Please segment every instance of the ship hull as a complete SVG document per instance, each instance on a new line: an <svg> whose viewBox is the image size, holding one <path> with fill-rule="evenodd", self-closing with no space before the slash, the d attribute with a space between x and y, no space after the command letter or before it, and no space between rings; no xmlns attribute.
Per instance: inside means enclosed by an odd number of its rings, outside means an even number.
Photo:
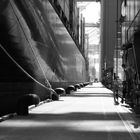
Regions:
<svg viewBox="0 0 140 140"><path fill-rule="evenodd" d="M0 51L1 57L0 62L2 67L0 70L0 77L1 75L0 84L0 109L1 115L13 112L16 110L17 103L19 98L24 94L37 94L40 98L42 100L49 98L50 94L49 89L59 87L66 87L71 84L79 83L87 81L87 75L85 59L79 50L74 41L56 13L54 9L48 0L5 0L0 3Z"/></svg>

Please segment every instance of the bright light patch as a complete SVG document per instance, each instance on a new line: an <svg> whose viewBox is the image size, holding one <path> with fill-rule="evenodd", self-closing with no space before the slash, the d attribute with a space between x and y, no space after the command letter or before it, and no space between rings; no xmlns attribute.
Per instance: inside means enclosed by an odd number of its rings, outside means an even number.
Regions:
<svg viewBox="0 0 140 140"><path fill-rule="evenodd" d="M86 7L83 11L83 13L82 11L84 18L85 16L85 21L89 23L95 23L99 21L100 15L100 4L95 2L91 2L90 4L86 6Z"/></svg>
<svg viewBox="0 0 140 140"><path fill-rule="evenodd" d="M80 10L83 15L84 18L85 16L85 21L89 23L95 23L99 21L100 17L100 3L94 2L78 2L77 4L79 8L80 6Z"/></svg>

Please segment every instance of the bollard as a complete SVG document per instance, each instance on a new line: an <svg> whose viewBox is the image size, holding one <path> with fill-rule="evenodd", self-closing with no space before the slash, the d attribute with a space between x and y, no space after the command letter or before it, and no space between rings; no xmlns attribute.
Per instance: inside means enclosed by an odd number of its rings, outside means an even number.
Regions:
<svg viewBox="0 0 140 140"><path fill-rule="evenodd" d="M76 90L74 86L73 85L69 85L66 89L65 92L66 90L66 94L70 94L72 92L70 91L75 91Z"/></svg>
<svg viewBox="0 0 140 140"><path fill-rule="evenodd" d="M31 105L35 105L39 104L40 100L39 96L35 94L26 94L24 95L18 100L17 105L17 115L28 115L29 114L28 109L29 106Z"/></svg>
<svg viewBox="0 0 140 140"><path fill-rule="evenodd" d="M65 95L66 93L64 88L56 88L55 91L58 95Z"/></svg>
<svg viewBox="0 0 140 140"><path fill-rule="evenodd" d="M75 86L76 90L81 88L79 84L76 84Z"/></svg>
<svg viewBox="0 0 140 140"><path fill-rule="evenodd" d="M54 101L59 100L59 96L52 88L51 90L51 99Z"/></svg>

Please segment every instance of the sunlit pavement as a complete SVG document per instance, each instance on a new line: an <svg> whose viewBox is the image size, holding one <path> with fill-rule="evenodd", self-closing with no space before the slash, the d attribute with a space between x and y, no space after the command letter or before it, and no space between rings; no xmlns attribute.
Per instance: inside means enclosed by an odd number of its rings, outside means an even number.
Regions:
<svg viewBox="0 0 140 140"><path fill-rule="evenodd" d="M140 131L138 119L139 116L135 116L130 109L120 104L116 106L114 103L112 95L112 91L103 87L101 83L93 83L93 85L90 85L84 88L80 89L76 92L74 92L70 95L61 97L59 101L55 101L43 104L37 107L32 109L29 116L15 116L14 118L4 121L0 123L0 140L136 140L140 139Z"/></svg>

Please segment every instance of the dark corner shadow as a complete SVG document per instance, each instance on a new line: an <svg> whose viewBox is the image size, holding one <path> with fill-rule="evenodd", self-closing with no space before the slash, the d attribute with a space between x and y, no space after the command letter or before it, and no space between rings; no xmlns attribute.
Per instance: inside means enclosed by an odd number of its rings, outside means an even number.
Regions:
<svg viewBox="0 0 140 140"><path fill-rule="evenodd" d="M136 118L140 119L140 114L135 114Z"/></svg>

